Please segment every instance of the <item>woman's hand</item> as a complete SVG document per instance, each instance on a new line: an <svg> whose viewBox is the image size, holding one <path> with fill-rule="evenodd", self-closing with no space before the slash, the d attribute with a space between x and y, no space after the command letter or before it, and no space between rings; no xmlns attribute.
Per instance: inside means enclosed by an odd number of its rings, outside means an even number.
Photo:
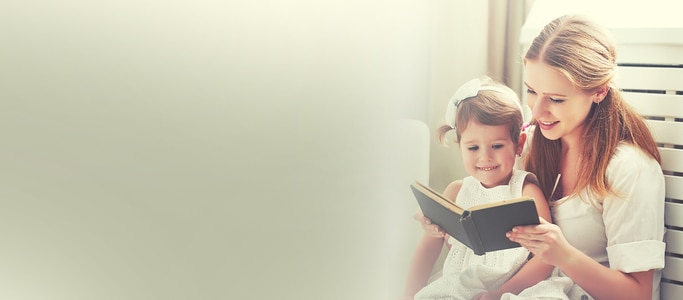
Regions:
<svg viewBox="0 0 683 300"><path fill-rule="evenodd" d="M412 217L421 224L425 234L431 237L438 238L443 238L446 236L445 232L441 227L437 225L432 223L431 220L426 217L421 212L417 211Z"/></svg>
<svg viewBox="0 0 683 300"><path fill-rule="evenodd" d="M498 300L501 298L502 294L503 293L493 292L489 291L491 292L487 292L481 293L477 295L472 299L474 300Z"/></svg>
<svg viewBox="0 0 683 300"><path fill-rule="evenodd" d="M572 257L571 253L573 248L566 240L559 226L548 222L544 219L540 217L540 225L518 226L514 227L512 231L507 233L507 237L512 241L518 243L538 257L547 264L558 266Z"/></svg>

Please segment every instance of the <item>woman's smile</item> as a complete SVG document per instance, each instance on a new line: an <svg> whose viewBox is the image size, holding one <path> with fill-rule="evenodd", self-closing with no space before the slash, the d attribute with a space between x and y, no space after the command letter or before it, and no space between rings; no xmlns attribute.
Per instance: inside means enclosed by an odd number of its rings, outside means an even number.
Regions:
<svg viewBox="0 0 683 300"><path fill-rule="evenodd" d="M548 130L552 129L555 125L559 123L559 121L548 122L542 121L539 120L538 123L539 127L543 130Z"/></svg>

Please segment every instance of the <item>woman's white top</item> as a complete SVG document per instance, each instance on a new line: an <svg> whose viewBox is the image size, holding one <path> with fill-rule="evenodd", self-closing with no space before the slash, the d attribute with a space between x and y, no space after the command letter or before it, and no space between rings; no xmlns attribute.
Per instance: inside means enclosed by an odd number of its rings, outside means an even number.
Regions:
<svg viewBox="0 0 683 300"><path fill-rule="evenodd" d="M609 163L606 173L608 185L619 195L596 199L589 198L585 190L581 194L586 201L577 197L560 199L551 209L555 222L561 229L569 243L603 265L626 273L644 271L655 269L655 275L653 279L653 299L659 299L659 285L661 277L661 270L664 266L665 243L663 241L665 232L664 217L665 190L663 173L659 164L640 149L631 144L621 143Z"/></svg>
<svg viewBox="0 0 683 300"><path fill-rule="evenodd" d="M659 286L661 279L661 271L664 266L665 247L664 238L665 231L664 220L665 190L663 173L659 163L633 144L622 142L618 146L607 167L606 176L608 184L618 195L601 198L588 197L586 189L579 194L583 197L565 197L555 202L551 207L554 223L558 225L569 243L604 266L627 273L654 270L652 299L659 299ZM563 288L569 299L593 299L577 285L568 282L569 278L557 269L553 277L519 294L529 296L541 294L539 290ZM532 139L533 128L530 128L523 155L526 156Z"/></svg>

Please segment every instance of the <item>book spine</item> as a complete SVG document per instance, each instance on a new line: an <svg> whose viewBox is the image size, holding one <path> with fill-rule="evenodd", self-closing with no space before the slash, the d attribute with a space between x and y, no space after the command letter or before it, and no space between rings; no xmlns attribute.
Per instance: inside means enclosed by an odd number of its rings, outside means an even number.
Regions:
<svg viewBox="0 0 683 300"><path fill-rule="evenodd" d="M466 211L462 214L461 221L466 232L469 240L471 244L471 248L476 255L482 255L485 253L484 248L474 221L471 215L470 211Z"/></svg>

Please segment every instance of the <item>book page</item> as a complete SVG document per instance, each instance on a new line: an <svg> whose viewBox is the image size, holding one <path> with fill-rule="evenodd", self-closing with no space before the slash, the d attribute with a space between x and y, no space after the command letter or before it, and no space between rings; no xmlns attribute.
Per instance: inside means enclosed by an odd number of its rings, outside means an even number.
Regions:
<svg viewBox="0 0 683 300"><path fill-rule="evenodd" d="M419 182L415 181L414 186L424 194L428 196L443 206L456 213L459 215L463 214L464 209L458 206L452 201L446 198L439 193Z"/></svg>

